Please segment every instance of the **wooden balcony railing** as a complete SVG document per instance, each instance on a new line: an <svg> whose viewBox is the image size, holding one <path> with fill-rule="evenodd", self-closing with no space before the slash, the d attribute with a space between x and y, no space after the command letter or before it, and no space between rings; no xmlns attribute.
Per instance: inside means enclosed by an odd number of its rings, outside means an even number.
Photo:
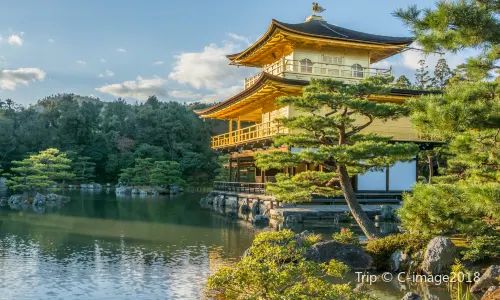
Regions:
<svg viewBox="0 0 500 300"><path fill-rule="evenodd" d="M213 188L214 190L219 191L238 193L252 194L256 194L265 195L265 183L258 183L236 182L214 181Z"/></svg>
<svg viewBox="0 0 500 300"><path fill-rule="evenodd" d="M372 76L392 76L392 69L370 68L363 67L358 64L348 65L324 63L301 60L302 61L283 58L274 63L265 67L263 71L269 74L281 76L285 73L297 74L315 77L347 79L351 79L358 80ZM245 78L244 85L245 89L251 87L262 76L262 72L249 78Z"/></svg>
<svg viewBox="0 0 500 300"><path fill-rule="evenodd" d="M212 148L217 149L241 144L250 142L268 139L278 134L287 134L292 132L284 126L278 126L275 122L271 121L258 124L212 137ZM372 125L366 130L362 131L362 133L367 133L369 132L385 136L392 136L394 141L402 141L417 142L421 141L432 142L439 142L440 138L436 136L417 132L410 127L395 126L387 125Z"/></svg>
<svg viewBox="0 0 500 300"><path fill-rule="evenodd" d="M273 136L279 133L289 133L289 130L286 128L278 126L275 122L266 122L247 127L227 133L212 137L212 148L216 149L227 146L235 145L243 143L252 141L256 141L268 138Z"/></svg>

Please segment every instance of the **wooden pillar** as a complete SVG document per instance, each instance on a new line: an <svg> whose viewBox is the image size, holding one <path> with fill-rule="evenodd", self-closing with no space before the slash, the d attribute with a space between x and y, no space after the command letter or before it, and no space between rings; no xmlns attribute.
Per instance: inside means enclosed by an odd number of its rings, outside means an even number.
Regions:
<svg viewBox="0 0 500 300"><path fill-rule="evenodd" d="M233 141L232 130L233 132L233 120L231 119L229 119L229 142L232 143Z"/></svg>
<svg viewBox="0 0 500 300"><path fill-rule="evenodd" d="M240 117L238 117L237 124L237 142L240 142L241 140L241 124Z"/></svg>
<svg viewBox="0 0 500 300"><path fill-rule="evenodd" d="M240 160L239 156L236 160L236 181L239 182L240 182Z"/></svg>
<svg viewBox="0 0 500 300"><path fill-rule="evenodd" d="M228 166L229 170L228 175L228 181L231 182L232 180L232 169L231 164L232 166L232 161L230 157L228 160Z"/></svg>

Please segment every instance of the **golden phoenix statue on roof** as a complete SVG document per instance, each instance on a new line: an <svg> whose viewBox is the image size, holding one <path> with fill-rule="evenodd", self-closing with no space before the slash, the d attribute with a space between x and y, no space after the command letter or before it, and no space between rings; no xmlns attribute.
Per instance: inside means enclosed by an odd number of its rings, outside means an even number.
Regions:
<svg viewBox="0 0 500 300"><path fill-rule="evenodd" d="M314 13L321 13L326 10L317 3L318 2L313 2L312 5L312 9Z"/></svg>

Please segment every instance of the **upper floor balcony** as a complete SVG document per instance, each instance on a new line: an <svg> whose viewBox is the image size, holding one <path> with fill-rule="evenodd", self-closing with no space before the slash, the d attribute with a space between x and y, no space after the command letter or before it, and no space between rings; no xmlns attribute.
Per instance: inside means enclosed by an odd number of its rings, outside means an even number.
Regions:
<svg viewBox="0 0 500 300"><path fill-rule="evenodd" d="M274 136L281 134L293 134L294 132L286 127L280 126L275 121L268 121L219 135L212 137L211 145L213 149L222 149L230 147L237 147L246 144L266 140L270 140ZM368 128L362 131L362 133L372 133L384 136L392 136L393 140L405 142L435 142L441 140L436 135L420 133L414 130L408 118L403 118L396 121L381 122L377 121Z"/></svg>
<svg viewBox="0 0 500 300"><path fill-rule="evenodd" d="M295 60L283 58L278 60L274 63L264 67L263 72L273 75L281 76L287 78L308 80L313 77L316 78L330 78L353 82L372 76L392 76L392 69L387 69L364 67L357 63L350 65L320 62L314 62L309 59ZM249 78L245 78L244 83L245 90L250 87L259 80L263 73L261 72Z"/></svg>

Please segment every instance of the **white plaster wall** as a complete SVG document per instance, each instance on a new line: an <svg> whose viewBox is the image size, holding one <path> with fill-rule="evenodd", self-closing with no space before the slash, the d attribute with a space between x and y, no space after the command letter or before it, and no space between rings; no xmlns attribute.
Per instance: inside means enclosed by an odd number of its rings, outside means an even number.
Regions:
<svg viewBox="0 0 500 300"><path fill-rule="evenodd" d="M381 171L369 171L362 175L358 175L358 191L386 191L386 171L385 169Z"/></svg>
<svg viewBox="0 0 500 300"><path fill-rule="evenodd" d="M394 191L404 191L411 190L411 188L417 179L416 169L417 165L415 160L411 162L399 162L397 163L389 169L389 190Z"/></svg>

